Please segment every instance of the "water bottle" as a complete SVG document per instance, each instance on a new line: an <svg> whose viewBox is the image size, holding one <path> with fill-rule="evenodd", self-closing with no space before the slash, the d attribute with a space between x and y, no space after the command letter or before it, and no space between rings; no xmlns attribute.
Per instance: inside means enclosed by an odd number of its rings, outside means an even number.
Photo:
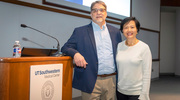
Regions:
<svg viewBox="0 0 180 100"><path fill-rule="evenodd" d="M17 58L20 57L21 57L21 47L19 43L19 41L15 41L15 43L13 47L13 57Z"/></svg>

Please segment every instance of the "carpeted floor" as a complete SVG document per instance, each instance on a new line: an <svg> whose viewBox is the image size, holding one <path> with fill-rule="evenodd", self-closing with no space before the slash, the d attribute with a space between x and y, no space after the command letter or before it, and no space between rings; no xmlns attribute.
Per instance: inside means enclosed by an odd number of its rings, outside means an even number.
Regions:
<svg viewBox="0 0 180 100"><path fill-rule="evenodd" d="M180 100L180 77L174 76L160 76L158 80L155 80L151 82L150 95L150 99L153 100Z"/></svg>
<svg viewBox="0 0 180 100"><path fill-rule="evenodd" d="M178 76L179 77L175 76L160 76L159 79L155 80L154 79L151 83L150 94L150 100L180 100L180 77ZM74 98L71 100L81 100L81 97L76 97L78 98Z"/></svg>

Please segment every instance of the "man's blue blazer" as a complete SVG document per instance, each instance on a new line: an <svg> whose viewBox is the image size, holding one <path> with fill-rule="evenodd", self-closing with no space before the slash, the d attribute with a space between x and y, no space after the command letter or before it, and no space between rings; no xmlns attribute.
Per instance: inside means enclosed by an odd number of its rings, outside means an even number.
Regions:
<svg viewBox="0 0 180 100"><path fill-rule="evenodd" d="M72 35L69 39L60 50L68 56L74 57L75 53L79 52L85 59L88 64L86 68L86 69L76 66L74 69L73 87L87 93L92 93L94 86L96 82L98 69L98 61L96 47L95 39L92 26L92 23L89 24L81 27L75 28L75 29ZM119 29L107 24L107 27L109 31L112 42L113 52L114 58L114 62L115 60L117 45L120 41L121 43L121 35Z"/></svg>

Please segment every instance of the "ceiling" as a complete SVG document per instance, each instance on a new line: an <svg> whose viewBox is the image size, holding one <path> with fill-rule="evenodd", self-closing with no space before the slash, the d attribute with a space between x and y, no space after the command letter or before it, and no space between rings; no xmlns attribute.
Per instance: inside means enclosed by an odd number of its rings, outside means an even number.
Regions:
<svg viewBox="0 0 180 100"><path fill-rule="evenodd" d="M161 0L161 6L165 6L176 7L180 7L180 0Z"/></svg>

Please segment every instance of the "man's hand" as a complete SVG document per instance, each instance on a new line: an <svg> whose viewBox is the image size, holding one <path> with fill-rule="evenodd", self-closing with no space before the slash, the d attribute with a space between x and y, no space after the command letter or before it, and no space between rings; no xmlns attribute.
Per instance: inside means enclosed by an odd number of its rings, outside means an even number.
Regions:
<svg viewBox="0 0 180 100"><path fill-rule="evenodd" d="M86 68L87 63L88 64L85 60L83 56L79 53L76 53L74 56L74 61L77 66L81 67Z"/></svg>

